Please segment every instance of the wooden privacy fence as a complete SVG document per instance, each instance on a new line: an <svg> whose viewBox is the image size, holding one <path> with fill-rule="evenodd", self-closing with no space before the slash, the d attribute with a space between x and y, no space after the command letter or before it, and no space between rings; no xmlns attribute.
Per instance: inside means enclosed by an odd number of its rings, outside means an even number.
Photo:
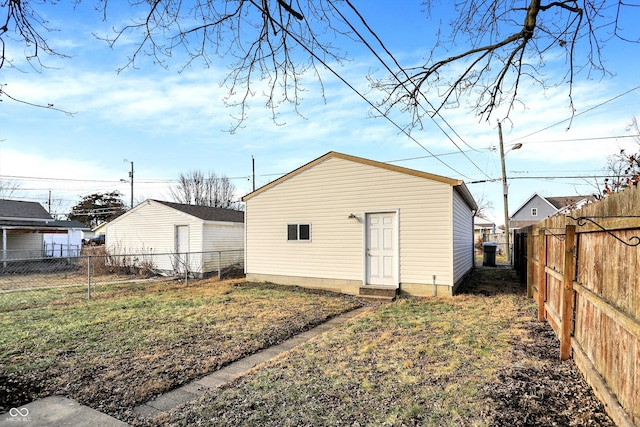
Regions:
<svg viewBox="0 0 640 427"><path fill-rule="evenodd" d="M522 280L526 280L528 292L538 303L538 320L548 320L560 341L560 358L564 360L572 357L617 425L631 426L640 424L640 189L633 187L566 215L553 217L516 233L514 264Z"/></svg>

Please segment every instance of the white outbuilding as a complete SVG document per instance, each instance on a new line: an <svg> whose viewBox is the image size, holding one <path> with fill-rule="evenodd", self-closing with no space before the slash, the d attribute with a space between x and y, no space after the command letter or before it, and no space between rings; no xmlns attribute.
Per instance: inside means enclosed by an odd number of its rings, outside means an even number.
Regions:
<svg viewBox="0 0 640 427"><path fill-rule="evenodd" d="M244 234L244 212L235 210L184 204L149 199L105 225L105 245L109 254L128 255L139 255L138 259L152 264L155 270L171 272L187 270L197 276L206 275L237 262L241 264Z"/></svg>
<svg viewBox="0 0 640 427"><path fill-rule="evenodd" d="M367 288L389 288L415 295L453 295L457 287L473 267L473 218L477 205L464 183L458 180L335 152L330 152L245 196L245 271L248 280L325 289L354 295L367 293Z"/></svg>

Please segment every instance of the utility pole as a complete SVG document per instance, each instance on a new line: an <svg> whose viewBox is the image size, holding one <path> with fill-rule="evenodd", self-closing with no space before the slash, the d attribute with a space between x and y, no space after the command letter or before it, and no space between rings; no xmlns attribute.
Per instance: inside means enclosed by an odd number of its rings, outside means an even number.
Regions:
<svg viewBox="0 0 640 427"><path fill-rule="evenodd" d="M504 218L505 222L506 244L506 253L509 264L511 264L510 249L510 231L508 205L508 187L505 163L505 156L509 151L521 149L524 144L520 143L514 144L506 153L504 152L502 130L501 124L499 121L498 123L500 150L502 173L504 204Z"/></svg>
<svg viewBox="0 0 640 427"><path fill-rule="evenodd" d="M130 205L130 209L133 209L134 205L134 163L135 162L124 159L124 162L126 162L130 163L131 168L129 174L129 178L131 189ZM121 181L125 181L126 182L125 180L121 179Z"/></svg>
<svg viewBox="0 0 640 427"><path fill-rule="evenodd" d="M253 187L253 191L255 191L255 160L253 156L252 157L252 177Z"/></svg>
<svg viewBox="0 0 640 427"><path fill-rule="evenodd" d="M498 121L499 138L500 150L502 173L503 188L504 206L504 212L506 251L507 260L509 264L511 264L510 249L510 237L509 224L508 201L508 188L505 164L505 157L503 145L503 139L501 123Z"/></svg>
<svg viewBox="0 0 640 427"><path fill-rule="evenodd" d="M131 169L129 173L131 188L131 209L133 209L134 205L134 162L132 161L130 162L131 166Z"/></svg>

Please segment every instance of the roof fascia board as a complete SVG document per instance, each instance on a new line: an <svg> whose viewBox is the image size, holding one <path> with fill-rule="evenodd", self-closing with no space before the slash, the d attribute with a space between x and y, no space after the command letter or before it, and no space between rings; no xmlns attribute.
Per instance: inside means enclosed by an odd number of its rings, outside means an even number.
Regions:
<svg viewBox="0 0 640 427"><path fill-rule="evenodd" d="M454 186L455 190L460 194L468 205L471 210L475 211L479 210L476 202L472 195L466 186L463 181L459 181L459 184Z"/></svg>
<svg viewBox="0 0 640 427"><path fill-rule="evenodd" d="M48 231L65 231L65 232L70 230L69 228L61 227L40 227L36 225L31 226L29 225L20 226L16 225L15 226L9 225L0 225L0 229L13 230L37 230L45 232Z"/></svg>
<svg viewBox="0 0 640 427"><path fill-rule="evenodd" d="M35 222L42 222L46 223L56 221L52 218L42 218L22 217L0 217L0 220L10 221L14 221Z"/></svg>

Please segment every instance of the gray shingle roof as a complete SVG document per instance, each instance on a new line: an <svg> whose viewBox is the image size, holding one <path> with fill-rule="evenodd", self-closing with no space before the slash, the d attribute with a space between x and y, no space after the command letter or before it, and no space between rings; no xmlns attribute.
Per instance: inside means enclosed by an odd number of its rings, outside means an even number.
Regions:
<svg viewBox="0 0 640 427"><path fill-rule="evenodd" d="M230 209L218 208L177 203L154 200L156 202L201 219L209 221L237 222L244 223L244 212Z"/></svg>
<svg viewBox="0 0 640 427"><path fill-rule="evenodd" d="M52 224L59 227L75 228L79 229L90 230L92 228L78 221L61 220L57 220L52 223Z"/></svg>
<svg viewBox="0 0 640 427"><path fill-rule="evenodd" d="M42 205L36 202L31 202L12 200L0 199L0 218L15 218L28 219L51 220L53 219L50 214L46 211Z"/></svg>
<svg viewBox="0 0 640 427"><path fill-rule="evenodd" d="M588 195L579 195L575 196L571 196L551 197L544 197L550 203L557 209L561 209L570 205L578 202L586 198L587 199L593 201L596 199L592 196Z"/></svg>

